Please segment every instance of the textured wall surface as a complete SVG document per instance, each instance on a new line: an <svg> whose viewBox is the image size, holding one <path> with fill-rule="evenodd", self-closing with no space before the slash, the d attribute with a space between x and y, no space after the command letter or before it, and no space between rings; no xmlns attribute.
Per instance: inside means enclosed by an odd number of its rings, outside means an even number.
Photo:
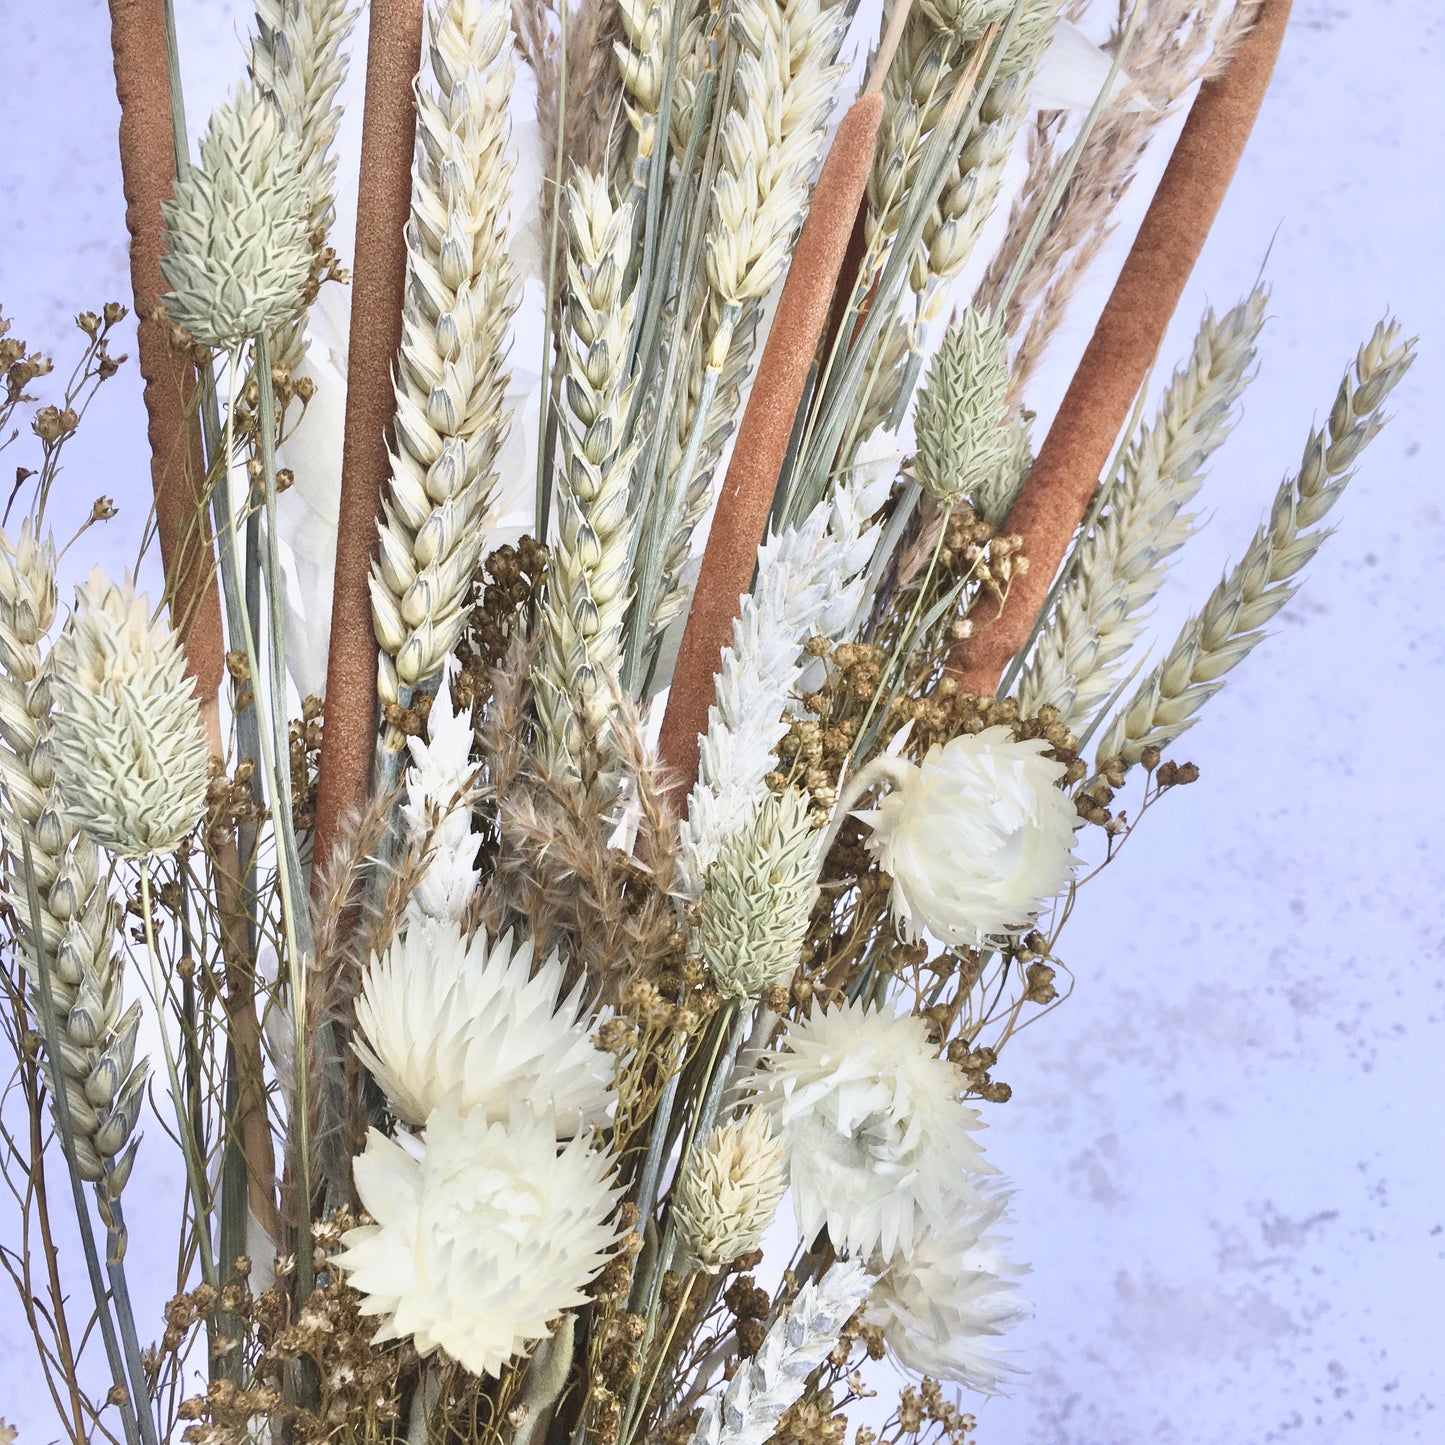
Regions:
<svg viewBox="0 0 1445 1445"><path fill-rule="evenodd" d="M1445 228L1437 144L1445 128L1445 23L1436 0L1297 0L1283 60L1252 147L1165 350L1170 365L1184 353L1203 304L1228 307L1264 268L1274 287L1262 372L1203 498L1208 525L1170 581L1155 615L1162 646L1246 541L1313 423L1324 418L1343 367L1388 304L1423 338L1420 363L1397 395L1396 420L1369 452L1301 596L1176 753L1201 765L1203 779L1153 812L1117 863L1085 891L1062 944L1078 983L1068 1004L1016 1039L1001 1067L1015 1101L992 1111L991 1156L1016 1182L1016 1253L1030 1264L1035 1318L1019 1341L1030 1373L1009 1398L980 1404L980 1440L998 1445L1238 1445L1282 1441L1324 1445L1445 1440L1439 1336L1445 1321L1445 1205L1440 1157L1445 860L1438 845L1441 787L1433 732L1443 704L1445 505L1441 495L1445 322L1440 265ZM128 292L105 15L101 0L0 1L0 302L21 336L72 355L70 314ZM114 494L124 510L104 535L105 563L118 570L133 559L145 513L147 475L137 379L127 372L108 386L69 455L67 504L78 521L97 492ZM179 0L193 129L237 75L247 7L225 0ZM12 1294L0 1293L0 1412L36 1442L54 1435L54 1417L28 1362L29 1337ZM147 1202L170 1215L178 1173L152 1120L133 1225ZM174 1277L173 1261L133 1245L150 1320ZM1070 344L1081 350L1101 289L1076 306ZM0 1244L16 1246L14 1216L0 1197Z"/></svg>

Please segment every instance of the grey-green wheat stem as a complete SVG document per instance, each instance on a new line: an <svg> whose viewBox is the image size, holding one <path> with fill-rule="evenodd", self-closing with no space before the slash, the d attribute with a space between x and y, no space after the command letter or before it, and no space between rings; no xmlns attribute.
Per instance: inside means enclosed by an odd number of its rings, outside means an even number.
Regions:
<svg viewBox="0 0 1445 1445"><path fill-rule="evenodd" d="M1236 404L1249 380L1268 297L1262 286L1220 319L1206 311L1188 364L1175 372L1152 424L1142 429L1125 453L1118 477L1105 497L1100 517L1078 544L1069 573L1046 620L1019 687L1020 705L1030 714L1049 703L1059 709L1065 725L1078 732L1117 686L1119 666L1141 632L1144 612L1165 580L1167 558L1184 544L1192 531L1192 518L1183 512L1200 490L1207 461L1233 428Z"/></svg>
<svg viewBox="0 0 1445 1445"><path fill-rule="evenodd" d="M1384 425L1383 403L1414 360L1414 341L1401 341L1398 322L1380 322L1341 383L1326 429L1311 431L1298 475L1280 485L1268 521L1259 529L1240 562L1213 591L1200 613L1187 622L1166 658L1148 677L1109 728L1096 752L1098 764L1118 756L1134 764L1146 747L1163 748L1191 727L1202 704L1222 688L1226 674L1263 640L1265 627L1298 590L1298 574L1330 534L1320 525L1345 488L1359 454Z"/></svg>

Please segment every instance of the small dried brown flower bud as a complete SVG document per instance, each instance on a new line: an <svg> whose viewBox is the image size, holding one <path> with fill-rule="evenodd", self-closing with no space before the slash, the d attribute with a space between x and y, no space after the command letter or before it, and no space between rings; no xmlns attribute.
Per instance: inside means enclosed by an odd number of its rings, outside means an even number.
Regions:
<svg viewBox="0 0 1445 1445"><path fill-rule="evenodd" d="M1190 784L1198 780L1200 773L1199 767L1191 762L1186 762L1178 767L1175 777L1176 784L1182 786Z"/></svg>

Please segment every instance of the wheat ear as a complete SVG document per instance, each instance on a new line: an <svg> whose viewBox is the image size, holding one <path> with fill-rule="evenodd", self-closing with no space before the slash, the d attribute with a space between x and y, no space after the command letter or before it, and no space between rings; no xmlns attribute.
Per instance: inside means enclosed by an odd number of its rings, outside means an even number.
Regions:
<svg viewBox="0 0 1445 1445"><path fill-rule="evenodd" d="M1068 577L1045 624L1019 687L1020 705L1031 714L1047 703L1059 708L1065 725L1078 732L1114 689L1118 665L1142 629L1142 614L1164 581L1166 559L1183 545L1192 531L1192 518L1183 512L1199 491L1208 459L1232 430L1236 403L1248 383L1268 295L1261 286L1218 321L1211 310L1205 314L1189 363L1176 372L1162 399L1156 419L1129 447L1116 482L1107 494L1100 519L1078 544Z"/></svg>
<svg viewBox="0 0 1445 1445"><path fill-rule="evenodd" d="M15 544L0 530L0 832L7 856L1 895L15 920L37 1014L43 1018L26 878L21 868L27 839L39 903L39 920L59 1034L59 1057L46 1060L51 1087L64 1090L74 1131L75 1163L82 1178L99 1184L99 1201L108 1227L115 1227L105 1206L118 1200L130 1173L136 1146L130 1141L144 1097L147 1063L134 1061L141 1005L122 1011L122 961L111 951L119 920L101 878L98 846L71 827L56 795L50 740L51 686L49 660L41 650L56 611L54 547L25 522Z"/></svg>
<svg viewBox="0 0 1445 1445"><path fill-rule="evenodd" d="M1319 525L1347 486L1359 454L1384 425L1383 403L1414 360L1414 340L1400 342L1398 322L1380 322L1341 383L1326 429L1312 430L1297 477L1286 479L1277 492L1269 520L1258 530L1241 560L1213 591L1200 613L1187 622L1166 658L1148 677L1105 734L1096 754L1099 764L1117 757L1136 763L1145 747L1162 748L1186 731L1205 702L1222 688L1225 675L1264 639L1264 628L1298 591L1297 575L1331 533Z"/></svg>
<svg viewBox="0 0 1445 1445"><path fill-rule="evenodd" d="M514 74L508 6L500 0L449 0L430 9L425 81L418 88L418 122L402 337L395 384L397 409L391 480L370 587L379 652L378 690L383 703L396 703L436 677L461 634L476 564L483 544L482 520L496 479L494 464L504 434L505 338L515 303L512 266L507 253L505 212L513 163L507 152L507 112Z"/></svg>
<svg viewBox="0 0 1445 1445"><path fill-rule="evenodd" d="M534 682L541 740L552 769L577 758L582 741L577 707L585 709L593 733L604 729L620 666L622 628L628 602L630 521L628 501L638 442L622 443L633 390L628 367L636 297L628 271L633 239L633 205L613 206L605 179L580 170L569 187L568 328L564 343L565 376L559 415L558 529L550 559L541 619L541 645Z"/></svg>

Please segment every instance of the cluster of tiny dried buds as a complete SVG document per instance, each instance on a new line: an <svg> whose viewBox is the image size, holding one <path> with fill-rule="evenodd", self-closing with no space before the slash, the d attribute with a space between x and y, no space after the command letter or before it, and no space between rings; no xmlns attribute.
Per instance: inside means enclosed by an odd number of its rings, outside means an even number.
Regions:
<svg viewBox="0 0 1445 1445"><path fill-rule="evenodd" d="M203 823L203 833L208 847L223 846L234 841L238 826L258 826L266 816L266 809L259 800L255 788L255 763L246 758L237 763L234 774L227 774L222 760L213 757L210 764L210 777Z"/></svg>
<svg viewBox="0 0 1445 1445"><path fill-rule="evenodd" d="M291 720L288 726L292 808L295 828L299 831L308 831L314 827L320 756L323 733L323 702L315 696L309 696L302 701L302 718Z"/></svg>
<svg viewBox="0 0 1445 1445"><path fill-rule="evenodd" d="M502 660L525 618L529 615L547 571L548 549L528 534L515 544L500 547L486 556L474 576L468 623L456 650L461 669L451 688L456 706L477 709L491 695L490 673Z"/></svg>
<svg viewBox="0 0 1445 1445"><path fill-rule="evenodd" d="M1087 781L1075 794L1076 807L1081 818L1104 829L1112 841L1128 834L1132 824L1124 812L1113 808L1117 793L1125 786L1129 765L1124 758L1116 756L1103 761L1098 774ZM1198 780L1201 771L1193 762L1177 763L1171 760L1161 760L1160 748L1150 745L1139 756L1147 779L1140 815L1166 792L1176 787L1186 786Z"/></svg>

